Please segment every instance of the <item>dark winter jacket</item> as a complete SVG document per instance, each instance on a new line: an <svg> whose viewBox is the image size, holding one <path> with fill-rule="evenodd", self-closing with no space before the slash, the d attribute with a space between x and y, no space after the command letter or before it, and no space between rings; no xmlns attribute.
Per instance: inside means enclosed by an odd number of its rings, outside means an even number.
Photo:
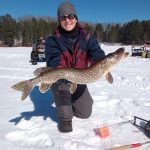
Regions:
<svg viewBox="0 0 150 150"><path fill-rule="evenodd" d="M45 51L47 66L53 68L84 68L88 67L94 63L98 60L102 59L105 55L104 51L101 49L95 37L92 36L83 29L84 28L79 27L79 33L77 37L73 39L71 39L65 36L61 33L60 29L57 29L54 36L49 36L46 42L46 49Z"/></svg>

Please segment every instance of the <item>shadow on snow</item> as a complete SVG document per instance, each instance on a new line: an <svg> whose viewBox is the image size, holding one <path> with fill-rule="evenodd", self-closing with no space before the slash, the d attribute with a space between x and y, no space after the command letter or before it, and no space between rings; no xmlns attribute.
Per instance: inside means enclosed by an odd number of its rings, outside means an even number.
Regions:
<svg viewBox="0 0 150 150"><path fill-rule="evenodd" d="M34 106L34 110L33 111L23 112L17 117L10 120L8 121L10 122L14 122L15 124L15 125L19 123L22 120L20 119L30 120L32 117L37 116L37 117L39 116L43 116L43 118L45 121L48 117L52 119L53 121L58 122L58 119L56 113L56 108L53 106L52 105L54 102L53 98L53 94L51 90L50 90L47 92L43 94L40 92L38 86L36 86L32 91L30 94L30 99L32 102Z"/></svg>

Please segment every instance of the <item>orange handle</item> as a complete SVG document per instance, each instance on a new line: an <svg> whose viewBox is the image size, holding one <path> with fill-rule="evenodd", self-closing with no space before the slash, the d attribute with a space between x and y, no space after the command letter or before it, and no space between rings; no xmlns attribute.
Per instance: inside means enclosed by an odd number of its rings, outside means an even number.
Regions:
<svg viewBox="0 0 150 150"><path fill-rule="evenodd" d="M106 150L125 150L131 148L140 147L142 145L139 143L134 143L136 144L132 144L118 147L109 149Z"/></svg>

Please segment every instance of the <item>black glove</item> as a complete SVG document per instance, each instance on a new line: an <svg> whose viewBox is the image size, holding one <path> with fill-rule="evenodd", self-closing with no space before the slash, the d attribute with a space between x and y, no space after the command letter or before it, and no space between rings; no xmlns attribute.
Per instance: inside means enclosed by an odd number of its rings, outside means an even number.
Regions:
<svg viewBox="0 0 150 150"><path fill-rule="evenodd" d="M62 84L60 83L65 83L68 84L66 83L71 83L71 82L65 79L60 79L55 83Z"/></svg>

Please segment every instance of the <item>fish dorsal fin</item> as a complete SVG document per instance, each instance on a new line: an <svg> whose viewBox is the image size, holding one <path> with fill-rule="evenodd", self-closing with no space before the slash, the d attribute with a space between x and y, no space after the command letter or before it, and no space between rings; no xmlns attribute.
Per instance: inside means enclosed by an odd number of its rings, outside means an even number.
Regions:
<svg viewBox="0 0 150 150"><path fill-rule="evenodd" d="M72 94L76 91L77 87L77 84L75 83L71 83L70 88L70 93Z"/></svg>
<svg viewBox="0 0 150 150"><path fill-rule="evenodd" d="M41 93L45 93L50 89L52 84L43 83L42 82L39 88L39 89Z"/></svg>
<svg viewBox="0 0 150 150"><path fill-rule="evenodd" d="M111 85L113 82L113 78L110 72L109 71L106 75L106 79Z"/></svg>
<svg viewBox="0 0 150 150"><path fill-rule="evenodd" d="M48 71L52 70L52 68L46 67L39 67L41 68L37 68L33 73L35 76L39 76L43 74L43 73L50 72Z"/></svg>

